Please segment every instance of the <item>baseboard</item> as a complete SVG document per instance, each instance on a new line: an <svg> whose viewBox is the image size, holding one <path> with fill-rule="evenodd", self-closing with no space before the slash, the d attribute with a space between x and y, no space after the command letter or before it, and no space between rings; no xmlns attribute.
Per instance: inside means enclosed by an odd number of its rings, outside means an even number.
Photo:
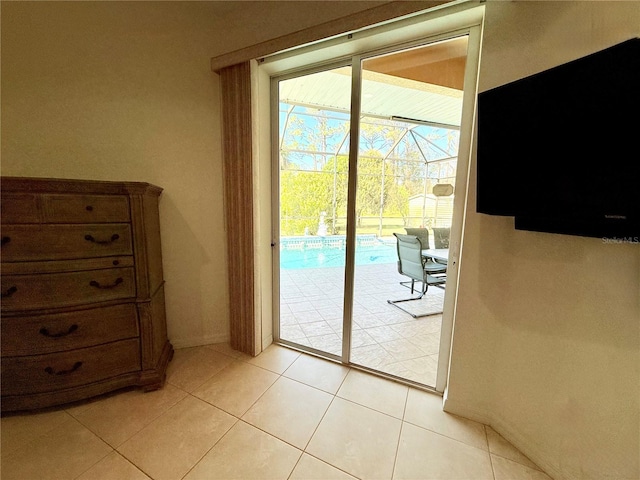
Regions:
<svg viewBox="0 0 640 480"><path fill-rule="evenodd" d="M513 425L500 419L496 418L489 425L498 433L514 446L553 479L557 479L570 480L570 477L566 477L556 467L545 460L546 455L532 442Z"/></svg>
<svg viewBox="0 0 640 480"><path fill-rule="evenodd" d="M490 411L475 407L447 398L446 393L443 402L443 409L447 412L453 414L488 425L492 428L527 457L553 479L571 480L565 476L556 467L545 460L545 454L513 425L500 419L496 414Z"/></svg>
<svg viewBox="0 0 640 480"><path fill-rule="evenodd" d="M262 341L262 351L264 351L267 347L273 343L273 335L268 335L268 336L263 338Z"/></svg>
<svg viewBox="0 0 640 480"><path fill-rule="evenodd" d="M463 403L458 402L448 397L446 390L443 396L443 410L448 413L449 413L490 426L493 419L485 410L471 407Z"/></svg>
<svg viewBox="0 0 640 480"><path fill-rule="evenodd" d="M171 339L171 342L175 349L182 348L186 348L207 345L219 343L229 343L230 339L229 335L221 334L220 335L216 335L201 337L197 337L177 339Z"/></svg>
<svg viewBox="0 0 640 480"><path fill-rule="evenodd" d="M175 349L193 347L221 343L229 343L230 339L229 335L214 335L212 336L187 338L175 340L171 339L172 344ZM273 343L273 336L270 335L262 339L262 350L263 350Z"/></svg>

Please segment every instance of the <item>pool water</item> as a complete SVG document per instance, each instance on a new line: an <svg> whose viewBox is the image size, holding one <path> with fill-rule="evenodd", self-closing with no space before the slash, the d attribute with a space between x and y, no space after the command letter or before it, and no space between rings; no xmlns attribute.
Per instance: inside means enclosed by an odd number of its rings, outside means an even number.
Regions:
<svg viewBox="0 0 640 480"><path fill-rule="evenodd" d="M324 268L333 267L344 267L345 263L345 247L342 245L331 246L324 245L311 247L307 246L299 248L281 248L280 253L280 265L282 269ZM386 243L382 241L377 240L356 246L356 250L355 261L356 265L389 264L393 264L397 262L397 258L396 245L392 243Z"/></svg>

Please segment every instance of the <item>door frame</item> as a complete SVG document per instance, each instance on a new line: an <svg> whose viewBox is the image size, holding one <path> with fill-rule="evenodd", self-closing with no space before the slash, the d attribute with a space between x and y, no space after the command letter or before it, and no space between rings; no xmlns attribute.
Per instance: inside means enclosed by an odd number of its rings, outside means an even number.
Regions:
<svg viewBox="0 0 640 480"><path fill-rule="evenodd" d="M279 63L278 54L269 59L258 62L261 78L269 78L270 92L270 111L271 127L278 125L278 94L273 85L285 78L327 69L331 66L344 65L386 52L423 45L463 35L468 35L467 60L465 71L460 141L456 174L456 192L450 242L450 255L447 275L448 279L444 305L435 391L443 393L448 382L449 363L455 319L455 311L458 295L458 278L468 192L471 147L474 131L478 72L484 12L484 7L472 2L464 8L448 13L443 21L443 9L433 13L432 19L426 12L421 22L423 29L408 28L413 39L387 44L379 34L377 47L370 41L365 42L370 48L347 55L330 54L331 49L322 44L302 47L296 68L296 57L292 51L283 52L284 61ZM273 339L279 339L279 295L279 153L278 128L272 128L270 142L272 235L271 246L273 263L272 274L272 316ZM351 310L353 303L354 247L347 248L344 308L343 313L343 350L341 357L309 349L308 351L349 365L351 325ZM359 115L354 115L354 104L360 109L360 85L356 89L352 87L351 112L351 128L353 133L354 123L359 124ZM355 225L351 217L352 228L347 230L347 245L355 245ZM396 26L391 22L382 26L381 34L388 34L389 30L402 29L401 21ZM350 169L357 161L357 151L351 143L349 155ZM352 70L352 83L360 80L361 67ZM349 175L349 195L356 195L352 185L356 180ZM332 38L329 42L344 47L341 43ZM355 215L354 207L348 211L348 215ZM357 136L351 135L350 142L357 141ZM316 59L316 63L308 64L310 58Z"/></svg>
<svg viewBox="0 0 640 480"><path fill-rule="evenodd" d="M459 293L458 288L458 280L460 268L460 254L463 248L464 228L468 196L472 144L475 133L476 102L482 34L482 25L477 25L469 28L463 95L462 117L460 124L460 136L458 150L458 159L456 169L456 194L454 200L453 214L449 247L450 255L447 267L447 285L445 293L435 390L444 394L448 381L449 365L455 320L455 312ZM454 285L453 293L449 291L450 285ZM463 194L459 194L461 189L460 187L464 187Z"/></svg>

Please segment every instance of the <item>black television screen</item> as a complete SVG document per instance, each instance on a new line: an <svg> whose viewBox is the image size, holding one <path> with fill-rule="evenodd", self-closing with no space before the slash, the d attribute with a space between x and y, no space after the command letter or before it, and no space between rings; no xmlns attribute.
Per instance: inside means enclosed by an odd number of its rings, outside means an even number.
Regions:
<svg viewBox="0 0 640 480"><path fill-rule="evenodd" d="M477 212L489 214L515 216L515 228L596 237L638 237L640 233L640 39L635 38L579 59L478 94Z"/></svg>

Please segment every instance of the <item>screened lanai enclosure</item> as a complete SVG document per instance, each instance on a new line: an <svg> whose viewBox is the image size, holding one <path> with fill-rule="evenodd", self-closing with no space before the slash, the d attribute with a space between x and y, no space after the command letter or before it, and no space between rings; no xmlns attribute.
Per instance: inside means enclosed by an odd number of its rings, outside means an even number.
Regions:
<svg viewBox="0 0 640 480"><path fill-rule="evenodd" d="M453 215L467 36L372 57L349 64L291 75L276 81L278 102L278 151L279 235L277 279L279 294L278 323L273 330L277 341L422 385L435 386L444 289L431 287L420 301L406 303L410 314L397 309L387 301L410 295L407 278L399 274L395 233L406 233L406 228L419 227L429 231L430 244L422 248L434 248L434 229L450 229ZM351 265L347 251L347 240L355 251ZM355 161L349 150L358 147ZM359 98L354 110L353 94Z"/></svg>
<svg viewBox="0 0 640 480"><path fill-rule="evenodd" d="M455 185L459 130L462 91L435 86L428 90L423 84L406 80L404 85L388 84L384 75L368 71L362 86L372 103L370 110L361 112L360 149L358 157L358 226L363 232L385 237L407 226L450 227L453 206L453 188L444 191L449 195L437 196L432 188L437 185ZM337 69L281 82L279 110L280 120L280 162L282 189L286 194L281 196L281 236L345 234L350 120L348 95L351 78L348 73ZM398 105L397 89L405 97L409 88L413 89L410 101L416 104ZM393 110L414 114L414 118L384 114ZM429 112L416 111L421 102L429 106ZM421 117L433 118L438 121L422 121ZM334 92L347 92L343 99ZM437 107L442 113L434 112Z"/></svg>

